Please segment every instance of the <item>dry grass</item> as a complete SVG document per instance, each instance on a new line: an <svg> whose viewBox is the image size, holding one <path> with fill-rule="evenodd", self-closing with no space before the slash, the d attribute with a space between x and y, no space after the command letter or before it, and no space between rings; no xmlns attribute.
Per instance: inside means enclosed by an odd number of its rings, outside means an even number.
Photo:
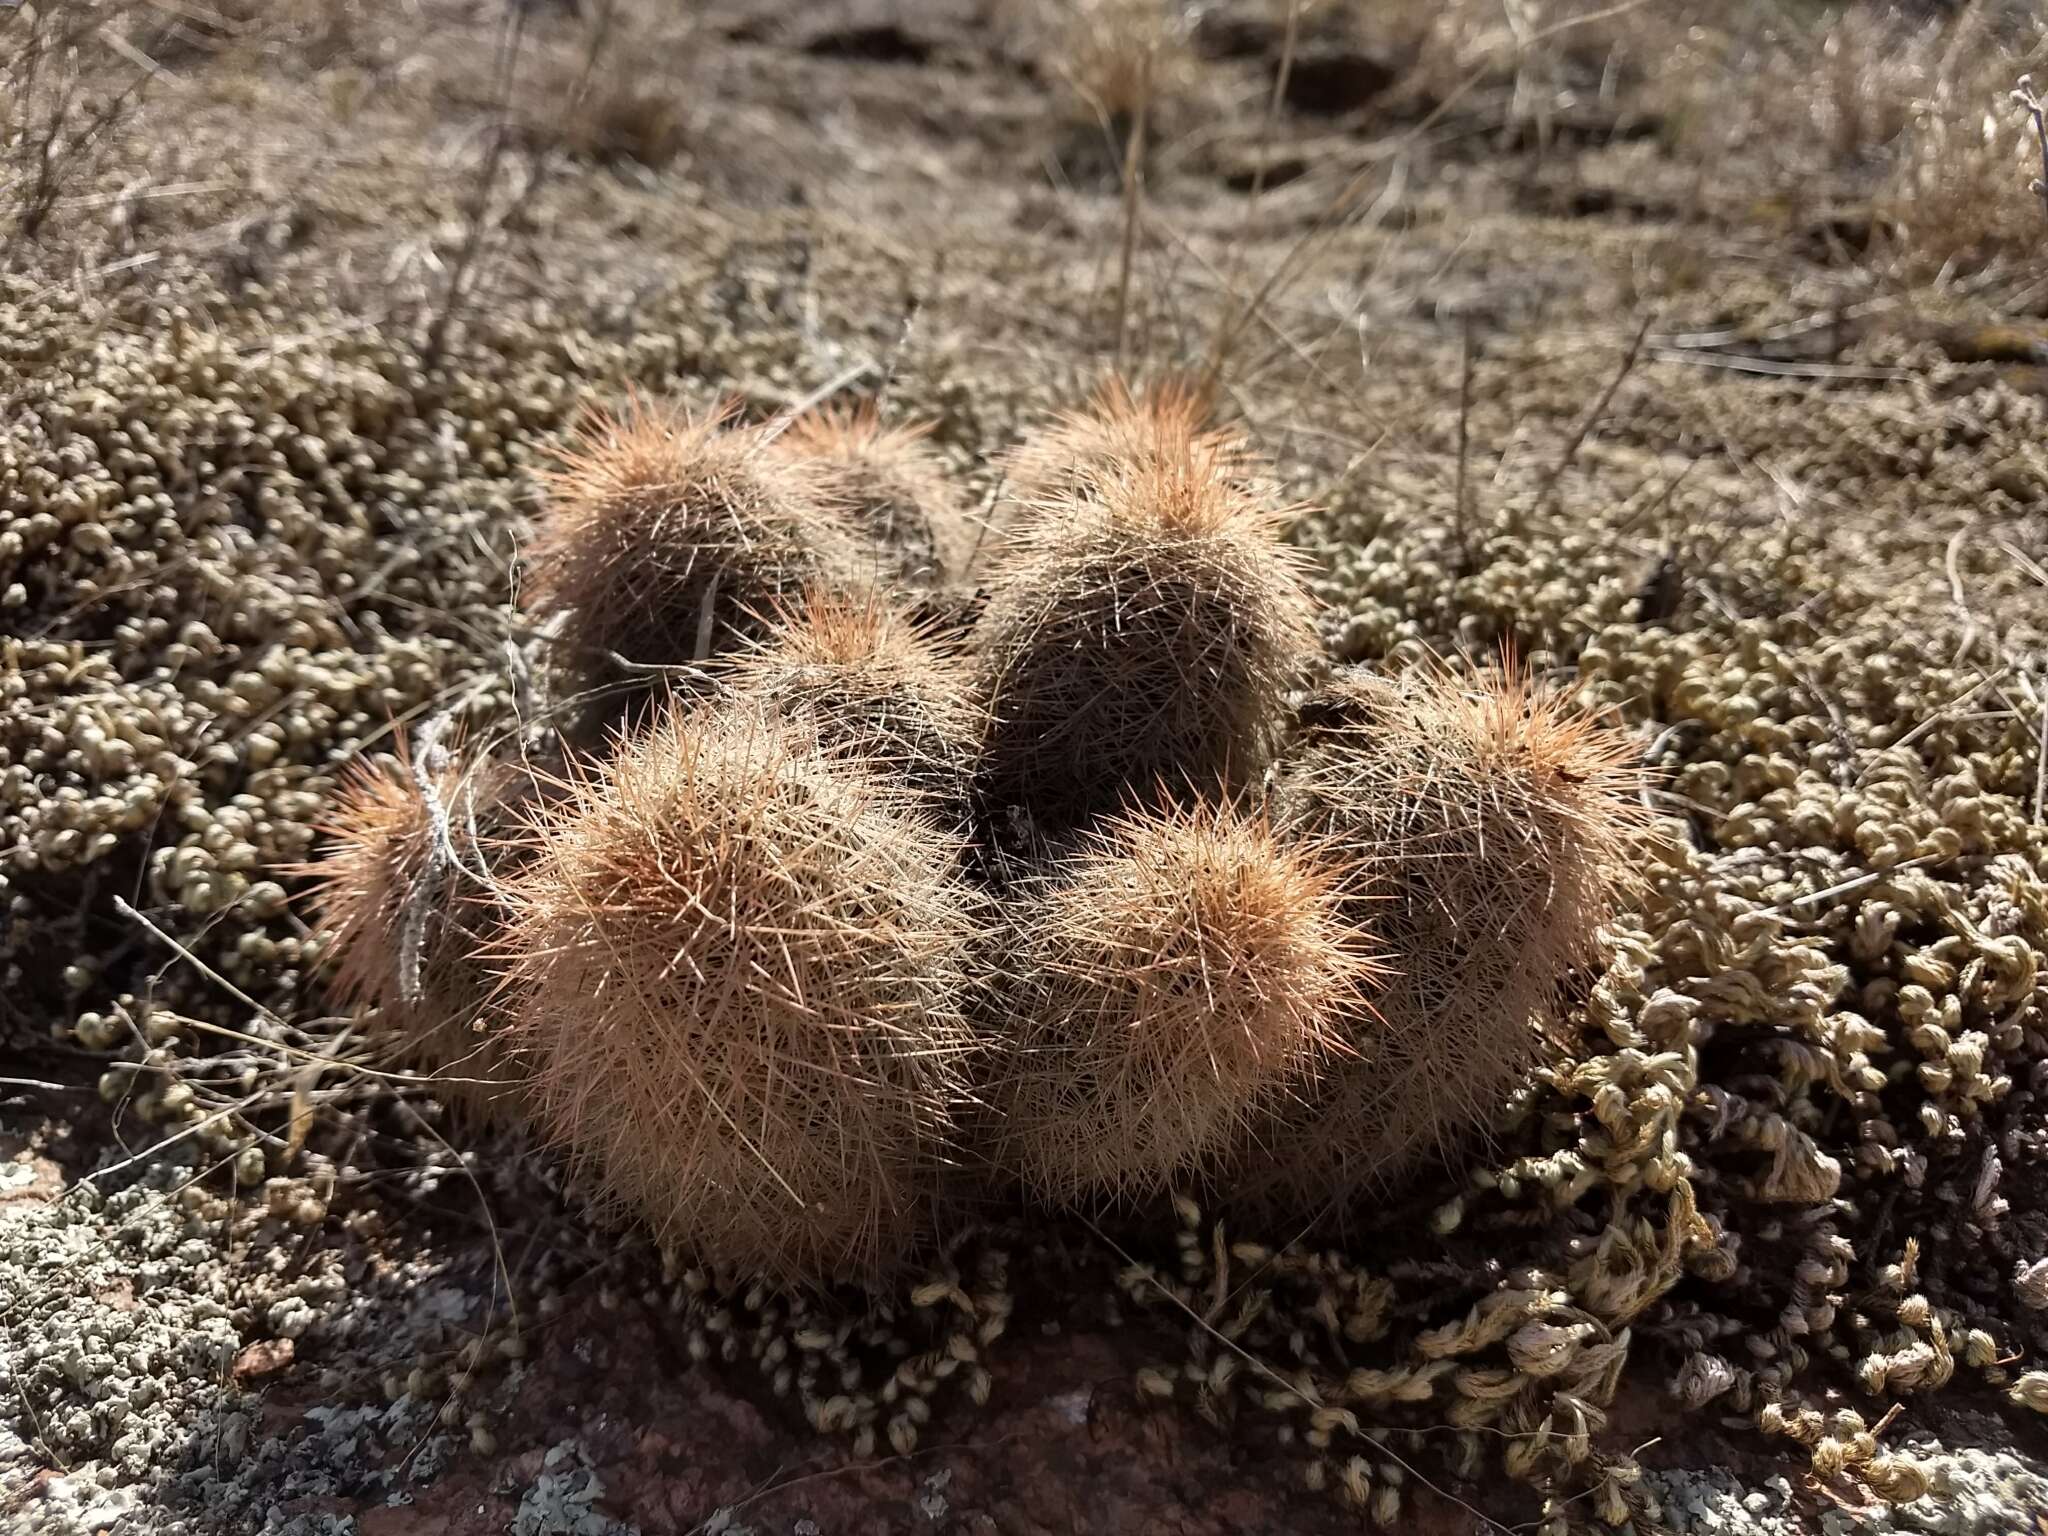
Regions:
<svg viewBox="0 0 2048 1536"><path fill-rule="evenodd" d="M1298 1216L1346 1210L1360 1191L1384 1186L1426 1161L1455 1161L1498 1118L1509 1096L1540 1060L1541 1027L1571 967L1598 957L1597 933L1630 885L1644 822L1637 744L1512 669L1462 679L1434 667L1393 682L1355 675L1333 681L1306 714L1306 746L1284 772L1279 811L1288 828L1362 851L1368 894L1355 910L1383 940L1393 975L1357 1023L1363 1067L1335 1072L1311 1112L1245 1188Z"/></svg>
<svg viewBox="0 0 2048 1536"><path fill-rule="evenodd" d="M1038 1199L1055 1205L1102 1198L1134 1202L1219 1173L1290 1094L1304 1090L1343 1046L1341 1021L1362 1005L1364 984L1374 975L1361 932L1344 916L1340 873L1318 850L1282 842L1267 823L1226 807L1121 816L1087 837L1081 851L1025 892L1014 917L1004 1001L1006 1047L992 1100L1002 1116L994 1133L995 1162Z"/></svg>
<svg viewBox="0 0 2048 1536"><path fill-rule="evenodd" d="M1735 7L1676 39L1657 73L1673 148L1708 172L1736 163L1748 169L1746 181L1720 190L1722 199L1803 216L1823 207L1867 207L1878 239L1871 252L1909 281L2030 259L2039 249L2039 215L2025 194L2039 162L2030 124L2009 99L2018 76L2048 62L2048 25L2019 7L1978 0L1943 14L1874 4L1827 11L1805 24L1768 9Z"/></svg>
<svg viewBox="0 0 2048 1536"><path fill-rule="evenodd" d="M509 1006L534 1073L538 1120L606 1207L643 1223L670 1249L795 1286L874 1281L909 1258L925 1229L929 1192L961 1097L972 1036L962 1010L972 902L956 873L961 849L870 772L822 758L799 731L742 713L727 717L670 715L622 751L583 792L544 822L540 854L510 890L513 916L501 947Z"/></svg>
<svg viewBox="0 0 2048 1536"><path fill-rule="evenodd" d="M928 443L932 423L885 425L876 406L869 402L855 407L824 407L799 416L776 441L780 450L812 461L827 470L849 518L876 542L889 573L916 588L929 588L965 578L977 544L976 529L960 491Z"/></svg>
<svg viewBox="0 0 2048 1536"><path fill-rule="evenodd" d="M1809 27L1734 9L1683 39L1662 73L1674 126L1670 137L1675 147L1703 163L1739 154L1774 188L1795 189L1817 178L1878 164L1895 149L1914 117L1915 103L1936 85L1954 37L1975 31L1973 7L1959 23L1907 16L1880 5L1824 13Z"/></svg>
<svg viewBox="0 0 2048 1536"><path fill-rule="evenodd" d="M683 76L698 20L685 9L642 0L595 0L577 10L574 26L566 37L553 28L532 39L534 57L518 89L517 118L522 136L531 147L564 152L581 160L610 165L630 163L658 171L672 164L689 146L697 124L690 106L700 95Z"/></svg>
<svg viewBox="0 0 2048 1536"><path fill-rule="evenodd" d="M569 95L549 121L544 141L580 156L603 163L629 161L657 170L671 164L687 145L691 125L685 107L671 85L658 82L638 82L607 74L601 87L587 85Z"/></svg>
<svg viewBox="0 0 2048 1536"><path fill-rule="evenodd" d="M763 632L765 614L815 581L853 581L859 567L853 536L833 509L832 490L823 473L802 460L769 451L759 432L736 424L731 406L703 414L634 399L620 414L594 413L583 422L575 445L545 480L546 511L527 555L530 581L523 600L534 614L564 619L562 647L601 672L608 656L655 668L700 660Z"/></svg>
<svg viewBox="0 0 2048 1536"><path fill-rule="evenodd" d="M1193 62L1184 19L1177 8L1161 0L1066 0L1057 39L1050 52L1050 67L1085 113L1109 133L1119 149L1134 123L1157 102L1174 97L1187 83Z"/></svg>
<svg viewBox="0 0 2048 1536"><path fill-rule="evenodd" d="M1498 100L1505 93L1504 121L1533 124L1541 135L1557 120L1577 111L1646 105L1637 94L1665 74L1666 61L1708 9L1682 0L1657 0L1634 6L1603 0L1410 0L1375 9L1366 31L1392 57L1407 64L1395 95L1414 107L1430 107L1476 93Z"/></svg>
<svg viewBox="0 0 2048 1536"><path fill-rule="evenodd" d="M1212 791L1257 775L1271 751L1284 714L1284 691L1310 664L1318 647L1302 558L1276 539L1290 512L1242 484L1236 440L1206 437L1184 416L1128 457L1107 456L1085 486L1035 505L1015 529L976 632L981 695L990 715L984 753L985 793L992 805L1023 805L1045 825L1071 824L1162 783L1172 790Z"/></svg>
<svg viewBox="0 0 2048 1536"><path fill-rule="evenodd" d="M35 243L67 193L77 184L91 180L98 164L121 138L153 76L149 61L126 44L125 31L144 8L134 0L116 0L99 6L21 4L0 12L0 210L0 254L17 240Z"/></svg>
<svg viewBox="0 0 2048 1536"><path fill-rule="evenodd" d="M931 807L949 821L963 814L980 734L965 664L940 644L932 632L895 608L878 591L815 592L777 615L768 641L734 660L732 673L735 695L815 731L823 748L928 795Z"/></svg>
<svg viewBox="0 0 2048 1536"><path fill-rule="evenodd" d="M1909 99L1909 116L1888 191L1901 259L1916 272L1975 270L1997 263L2037 264L2048 232L2038 197L2029 191L2040 170L2040 152L2030 119L2011 100L2019 75L2048 66L2048 23L2031 18L2010 28L1994 28L1982 6L1971 8L1953 25L1919 91Z"/></svg>

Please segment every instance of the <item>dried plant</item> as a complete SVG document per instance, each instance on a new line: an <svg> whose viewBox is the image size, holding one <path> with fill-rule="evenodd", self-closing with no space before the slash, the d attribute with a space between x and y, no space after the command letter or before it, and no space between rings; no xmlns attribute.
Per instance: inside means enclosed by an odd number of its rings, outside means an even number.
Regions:
<svg viewBox="0 0 2048 1536"><path fill-rule="evenodd" d="M827 472L850 520L879 545L884 570L915 588L931 588L965 577L978 539L976 529L960 492L927 442L933 424L884 425L878 409L871 403L849 408L826 407L800 415L776 441L780 450L812 461Z"/></svg>
<svg viewBox="0 0 2048 1536"><path fill-rule="evenodd" d="M1176 94L1186 83L1193 62L1186 27L1174 8L1160 0L1070 0L1052 56L1052 68L1091 117L1104 126L1120 150L1132 124L1156 102Z"/></svg>
<svg viewBox="0 0 2048 1536"><path fill-rule="evenodd" d="M544 481L546 508L527 558L530 575L524 601L537 616L563 618L558 644L584 666L602 673L608 657L641 667L672 666L702 659L762 633L765 613L815 580L852 580L858 568L853 536L836 512L825 475L805 461L768 450L759 431L737 425L732 404L703 414L634 398L621 413L592 412L583 422L575 445Z"/></svg>
<svg viewBox="0 0 2048 1536"><path fill-rule="evenodd" d="M962 849L870 771L824 758L799 730L741 713L664 716L540 827L541 852L509 890L513 916L501 947L507 1001L534 1074L538 1121L607 1208L644 1223L666 1247L736 1271L801 1286L873 1281L908 1258L924 1228L935 1166L944 1155L973 1039L962 1009L972 902L956 873Z"/></svg>
<svg viewBox="0 0 2048 1536"><path fill-rule="evenodd" d="M1001 961L1004 1044L990 1098L1001 1117L992 1131L995 1162L1039 1200L1056 1204L1103 1197L1133 1202L1218 1173L1291 1094L1306 1090L1330 1059L1345 1052L1343 1021L1365 1004L1365 984L1375 975L1362 932L1345 914L1339 868L1323 850L1278 839L1267 822L1223 806L1121 815L1084 838L1080 850L1021 894Z"/></svg>
<svg viewBox="0 0 2048 1536"><path fill-rule="evenodd" d="M981 696L988 712L982 786L989 806L1021 805L1048 825L1070 824L1116 805L1131 790L1211 791L1257 775L1267 759L1284 717L1284 691L1316 655L1317 639L1300 556L1276 539L1289 512L1238 482L1234 446L1190 431L1095 473L1087 487L1046 501L1014 533L976 631Z"/></svg>
<svg viewBox="0 0 2048 1536"><path fill-rule="evenodd" d="M68 187L85 177L120 135L137 108L154 72L145 59L138 64L131 49L118 49L120 25L143 7L134 0L104 0L100 3L16 4L0 10L0 187L9 237L34 242L40 237Z"/></svg>
<svg viewBox="0 0 2048 1536"><path fill-rule="evenodd" d="M2037 234L2024 193L2035 149L2027 120L2009 110L2014 76L2048 60L2048 26L2014 8L1975 3L1932 16L1923 8L1849 7L1827 14L1811 28L1714 25L1695 28L1676 46L1663 71L1669 137L1695 160L1713 165L1741 155L1775 196L1744 195L1747 208L1802 218L1814 203L1867 208L1871 227L1909 278L2032 256ZM1739 93L1745 110L1728 112L1731 93Z"/></svg>
<svg viewBox="0 0 2048 1536"><path fill-rule="evenodd" d="M947 821L963 817L979 741L979 723L964 662L939 644L930 627L916 623L873 588L855 592L811 591L802 602L780 609L766 642L734 659L731 677L737 696L813 730L827 753L845 755L886 778L912 786Z"/></svg>
<svg viewBox="0 0 2048 1536"><path fill-rule="evenodd" d="M1911 103L1911 122L1892 178L1890 204L1898 232L1899 253L1909 268L1925 272L1981 268L1998 261L2032 262L2041 251L2040 201L2027 190L2042 166L2032 121L2012 108L2013 80L2025 70L2048 64L2048 23L2030 19L2016 36L1995 32L1978 7L1954 24L1922 94Z"/></svg>
<svg viewBox="0 0 2048 1536"><path fill-rule="evenodd" d="M1353 1197L1367 1188L1384 1188L1426 1161L1455 1161L1498 1120L1508 1098L1541 1060L1541 1029L1571 969L1598 959L1598 931L1632 883L1647 814L1640 805L1640 752L1632 740L1511 667L1462 678L1432 666L1392 682L1354 673L1330 683L1305 714L1304 746L1285 768L1276 812L1285 827L1359 851L1366 886L1353 911L1382 938L1392 975L1354 1024L1361 1065L1333 1072L1310 1111L1245 1188L1298 1214L1345 1213Z"/></svg>
<svg viewBox="0 0 2048 1536"><path fill-rule="evenodd" d="M677 41L687 42L698 21L666 6L636 6L624 0L597 0L587 15L582 47L574 62L553 61L527 111L523 129L529 141L602 163L631 162L655 171L668 167L687 146L692 126L685 84L662 70L659 59L674 52ZM685 30L681 40L663 37L664 25L678 22Z"/></svg>
<svg viewBox="0 0 2048 1536"><path fill-rule="evenodd" d="M2040 174L2031 181L2029 190L2043 202L2044 212L2048 212L2048 107L2036 90L2030 75L2022 74L2010 98L2031 127L2040 155Z"/></svg>
<svg viewBox="0 0 2048 1536"><path fill-rule="evenodd" d="M1438 106L1477 94L1503 100L1506 124L1534 126L1539 135L1571 108L1615 99L1649 82L1675 47L1723 13L1685 0L1658 0L1657 4L1615 6L1589 0L1426 0L1374 7L1373 35L1388 58L1405 62L1403 76L1391 91L1396 108Z"/></svg>

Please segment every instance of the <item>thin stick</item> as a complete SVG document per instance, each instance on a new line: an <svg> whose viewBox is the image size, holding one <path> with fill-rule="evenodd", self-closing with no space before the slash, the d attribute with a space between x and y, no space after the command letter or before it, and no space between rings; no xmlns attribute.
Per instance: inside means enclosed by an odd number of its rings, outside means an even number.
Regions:
<svg viewBox="0 0 2048 1536"><path fill-rule="evenodd" d="M998 476L994 486L984 501L977 519L976 537L961 574L965 576L977 569L984 542L993 523L995 508L1000 505L1007 485L1007 471Z"/></svg>
<svg viewBox="0 0 2048 1536"><path fill-rule="evenodd" d="M121 915L135 921L257 1015L281 1027L287 1027L284 1020L272 1010L262 1005L210 967L188 948L117 894L114 898L115 908ZM282 1042L256 1042L282 1051Z"/></svg>
<svg viewBox="0 0 2048 1536"><path fill-rule="evenodd" d="M118 895L113 899L117 910L138 923L197 968L203 975L265 1019L285 1027L280 1017L248 996ZM478 1176L469 1161L459 1156L438 1130L415 1113L413 1118L456 1160L477 1195L492 1235L496 1275L504 1284L517 1327L517 1305L497 1228ZM87 1183L120 1171L222 1120L244 1112L262 1099L267 1090L260 1090L188 1126L180 1132L111 1167L98 1171L80 1183ZM288 1059L295 1056L313 1063L344 1066L363 1076L393 1080L399 1077L336 1060L333 1053L348 1037L347 1029L324 1053L313 1053L281 1041L270 1042L195 1020L189 1022L275 1050Z"/></svg>
<svg viewBox="0 0 2048 1536"><path fill-rule="evenodd" d="M181 78L150 57L118 31L111 22L101 24L98 30L102 40L113 52L149 76L175 83Z"/></svg>
<svg viewBox="0 0 2048 1536"><path fill-rule="evenodd" d="M271 1040L202 1019L182 1018L182 1022L200 1031L272 1052L287 1061L344 1065L357 1075L402 1086L430 1089L445 1083L500 1086L490 1080L439 1076L427 1077L408 1072L390 1072L338 1060L329 1052L318 1052L280 1040ZM252 1009L258 1016L281 1029L292 1027L272 1010L256 1002L120 896L114 896L114 907L194 966L203 976Z"/></svg>
<svg viewBox="0 0 2048 1536"><path fill-rule="evenodd" d="M2011 97L2030 116L2041 150L2042 176L2032 183L2030 189L2042 200L2044 213L2048 213L2048 103L2044 103L2033 87L2030 75L2022 75Z"/></svg>
<svg viewBox="0 0 2048 1536"><path fill-rule="evenodd" d="M876 371L877 365L873 359L863 359L843 369L818 387L783 408L761 431L760 440L763 445L773 441L801 416L841 391Z"/></svg>
<svg viewBox="0 0 2048 1536"><path fill-rule="evenodd" d="M1880 882L1903 870L1918 868L1938 861L1940 855L1923 855L1880 870L1871 872L1823 889L1791 898L1759 912L1760 916L1780 915L1795 908L1819 903L1840 895L1848 894Z"/></svg>
<svg viewBox="0 0 2048 1536"><path fill-rule="evenodd" d="M1582 418L1573 436L1539 488L1534 507L1539 509L1546 504L1592 429L1603 416L1621 385L1633 370L1655 318L1646 314L1618 368L1590 411Z"/></svg>
<svg viewBox="0 0 2048 1536"><path fill-rule="evenodd" d="M2037 744L2037 766L2032 819L2039 824L2044 820L2044 805L2048 805L2048 689L2036 690L2030 688L2029 693L2038 693L2035 702L2042 715ZM2048 671L2042 675L2048 678Z"/></svg>
<svg viewBox="0 0 2048 1536"><path fill-rule="evenodd" d="M468 296L470 272L481 256L490 225L489 206L510 141L511 96L524 36L527 6L516 6L509 9L497 60L496 119L490 127L490 137L465 216L465 237L450 268L442 306L430 325L421 351L429 368L439 365L450 329Z"/></svg>
<svg viewBox="0 0 2048 1536"><path fill-rule="evenodd" d="M178 1132L159 1141L154 1142L119 1162L99 1169L80 1179L74 1187L97 1186L97 1181L125 1171L146 1161L177 1144L199 1134L213 1125L248 1110L265 1096L266 1088L188 1125Z"/></svg>
<svg viewBox="0 0 2048 1536"><path fill-rule="evenodd" d="M1468 501L1469 421L1472 404L1473 374L1473 323L1469 312L1463 316L1461 354L1460 408L1458 427L1458 457L1456 473L1456 502L1454 516L1454 534L1459 553L1461 571L1470 571L1471 555L1467 537L1468 523Z"/></svg>
<svg viewBox="0 0 2048 1536"><path fill-rule="evenodd" d="M1653 360L1729 370L1774 377L1882 383L1898 381L1909 376L1908 370L1883 366L1807 362L1653 346L1649 352Z"/></svg>
<svg viewBox="0 0 2048 1536"><path fill-rule="evenodd" d="M712 580L707 586L702 602L693 652L693 661L700 665L710 656L714 632L715 604L719 588L718 572L714 571Z"/></svg>
<svg viewBox="0 0 2048 1536"><path fill-rule="evenodd" d="M1124 368L1127 352L1127 309L1142 195L1143 167L1153 56L1149 49L1141 62L1139 96L1124 154L1124 221L1116 303L1116 366L1120 373Z"/></svg>
<svg viewBox="0 0 2048 1536"><path fill-rule="evenodd" d="M1955 711L1986 688L2001 680L2012 669L2010 663L1985 676L1960 695L1882 751L1897 751L1905 748L1936 727L1952 718ZM1859 774L1856 783L1860 785L1875 765L1874 763Z"/></svg>
<svg viewBox="0 0 2048 1536"><path fill-rule="evenodd" d="M1963 634L1950 665L1959 665L1968 655L1974 644L1977 631L1977 622L1974 612L1970 606L1960 572L1958 563L1962 545L1970 529L1959 528L1951 538L1945 550L1944 567L1950 586L1952 603L1964 621Z"/></svg>
<svg viewBox="0 0 2048 1536"><path fill-rule="evenodd" d="M452 852L450 822L434 781L447 765L447 756L440 739L452 719L452 710L435 715L418 732L410 758L411 776L427 813L430 834L426 866L410 890L400 946L399 975L401 994L408 1009L421 1005L421 964L430 917L437 916L448 868Z"/></svg>
<svg viewBox="0 0 2048 1536"><path fill-rule="evenodd" d="M1614 531L1617 536L1633 530L1646 516L1658 514L1668 507L1676 493L1702 461L1699 457L1687 461L1679 473L1668 481L1656 501L1643 510L1630 514Z"/></svg>
<svg viewBox="0 0 2048 1536"><path fill-rule="evenodd" d="M1263 192L1271 142L1291 76L1298 36L1301 0L1289 0L1280 59L1256 151L1258 156L1225 291L1235 295L1242 275L1254 219Z"/></svg>

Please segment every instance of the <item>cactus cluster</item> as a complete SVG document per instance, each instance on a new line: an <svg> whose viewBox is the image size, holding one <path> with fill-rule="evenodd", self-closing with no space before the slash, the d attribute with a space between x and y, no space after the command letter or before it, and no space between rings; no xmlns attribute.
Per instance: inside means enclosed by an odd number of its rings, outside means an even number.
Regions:
<svg viewBox="0 0 2048 1536"><path fill-rule="evenodd" d="M342 1000L371 1007L405 1065L486 1084L559 1150L595 1200L695 1262L797 1288L881 1282L958 1211L1005 1200L1102 1213L1191 1189L1286 1220L1344 1222L1360 1195L1479 1140L1536 1061L1544 1024L1626 882L1639 819L1628 744L1508 668L1329 678L1301 557L1282 540L1287 518L1248 443L1184 390L1114 386L1011 453L1002 549L979 574L966 565L983 543L922 428L886 426L873 408L763 426L643 404L591 420L553 477L527 565L548 687L642 699L567 746L559 772L459 751L365 768L338 808L318 891Z"/></svg>

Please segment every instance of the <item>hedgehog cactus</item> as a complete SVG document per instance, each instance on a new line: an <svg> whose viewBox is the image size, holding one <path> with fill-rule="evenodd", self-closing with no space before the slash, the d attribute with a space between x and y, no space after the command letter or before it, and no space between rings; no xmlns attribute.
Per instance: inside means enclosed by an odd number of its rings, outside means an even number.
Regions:
<svg viewBox="0 0 2048 1536"><path fill-rule="evenodd" d="M1375 969L1341 909L1343 882L1319 849L1281 841L1264 820L1215 806L1120 815L1083 837L1079 851L1023 894L1001 971L1007 1039L989 1096L997 1111L993 1158L1036 1197L1052 1204L1095 1198L1135 1200L1218 1174L1255 1128L1313 1083L1328 1061L1342 1053L1341 1022L1359 1007Z"/></svg>
<svg viewBox="0 0 2048 1536"><path fill-rule="evenodd" d="M588 1178L600 1202L642 1222L666 1245L711 1263L801 1286L876 1279L906 1257L925 1228L931 1189L963 1091L973 1036L962 1009L973 903L956 874L961 848L862 764L823 758L799 728L738 712L669 714L621 750L585 794L542 826L540 851L511 890L512 916L502 955L508 1004L534 1074L533 1096L542 1130Z"/></svg>
<svg viewBox="0 0 2048 1536"><path fill-rule="evenodd" d="M621 414L593 413L582 424L576 445L544 480L546 508L528 558L526 606L538 616L562 621L556 644L585 676L604 678L610 657L641 668L682 665L719 653L760 632L760 614L812 581L852 581L861 569L857 538L838 513L829 477L815 464L769 448L761 432L736 424L731 403L704 415L633 400Z"/></svg>
<svg viewBox="0 0 2048 1536"><path fill-rule="evenodd" d="M885 426L876 407L869 404L854 408L825 408L800 415L776 441L780 452L824 474L849 520L872 540L879 552L881 571L919 590L938 587L966 578L981 540L961 495L928 443L932 423Z"/></svg>
<svg viewBox="0 0 2048 1536"><path fill-rule="evenodd" d="M1342 1213L1350 1195L1392 1182L1428 1160L1452 1161L1497 1121L1509 1097L1541 1060L1543 1025L1571 968L1598 958L1597 933L1631 883L1644 823L1638 748L1627 737L1511 668L1462 678L1428 667L1393 682L1357 674L1338 678L1305 713L1304 747L1282 774L1277 815L1295 834L1332 839L1363 855L1367 894L1352 909L1384 939L1394 974L1353 1025L1362 1063L1337 1070L1246 1188L1298 1214Z"/></svg>
<svg viewBox="0 0 2048 1536"><path fill-rule="evenodd" d="M779 611L767 642L735 659L730 674L735 696L813 729L828 755L846 755L913 788L947 822L963 818L980 729L964 664L940 646L929 627L914 622L871 588L857 592L812 592L802 604Z"/></svg>
<svg viewBox="0 0 2048 1536"><path fill-rule="evenodd" d="M1085 408L1060 414L1005 455L1002 464L1008 496L1024 507L1086 491L1104 478L1175 461L1191 451L1208 454L1225 477L1243 482L1256 463L1241 433L1211 426L1209 404L1192 386L1175 380L1160 381L1138 394L1121 378L1113 378L1100 387Z"/></svg>
<svg viewBox="0 0 2048 1536"><path fill-rule="evenodd" d="M1234 479L1226 449L1189 431L1144 460L1106 468L1086 489L1046 503L1015 532L976 632L980 689L988 714L982 789L989 809L1019 804L1048 826L1073 825L1120 802L1131 790L1214 793L1257 778L1283 725L1285 689L1311 664L1318 643L1300 558L1276 539L1287 513Z"/></svg>
<svg viewBox="0 0 2048 1536"><path fill-rule="evenodd" d="M430 750L417 762L402 747L397 757L358 760L345 775L328 823L324 858L303 870L317 877L314 893L316 927L334 966L334 994L345 1008L375 1009L375 1034L390 1044L393 1065L431 1075L440 1096L461 1115L484 1120L504 1116L516 1100L519 1076L485 1003L491 987L480 955L502 921L494 880L520 856L509 839L520 808L537 791L533 777L506 763Z"/></svg>

